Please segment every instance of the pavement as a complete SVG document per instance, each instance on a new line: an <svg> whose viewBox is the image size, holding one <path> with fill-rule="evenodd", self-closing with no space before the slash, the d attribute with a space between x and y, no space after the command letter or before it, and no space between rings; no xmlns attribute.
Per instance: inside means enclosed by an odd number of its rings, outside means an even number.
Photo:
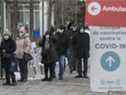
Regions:
<svg viewBox="0 0 126 95"><path fill-rule="evenodd" d="M90 81L87 79L75 79L74 77L76 74L75 73L71 74L67 71L65 73L64 80L58 80L58 78L57 78L51 82L42 82L40 79L44 76L40 76L36 78L30 78L29 76L29 81L25 83L20 83L19 81L17 86L2 86L3 81L1 79L0 84L0 95L126 95L126 92L114 92L107 94L109 93L99 93L91 92L90 87Z"/></svg>

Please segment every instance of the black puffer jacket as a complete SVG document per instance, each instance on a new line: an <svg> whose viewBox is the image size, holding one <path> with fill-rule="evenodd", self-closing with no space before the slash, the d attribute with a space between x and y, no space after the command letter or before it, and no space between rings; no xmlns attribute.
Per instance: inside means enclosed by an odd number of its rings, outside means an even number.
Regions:
<svg viewBox="0 0 126 95"><path fill-rule="evenodd" d="M76 57L83 58L81 57L85 58L88 58L89 57L90 43L90 39L89 34L85 32L83 33L77 32L73 39L73 43L72 41L74 52Z"/></svg>
<svg viewBox="0 0 126 95"><path fill-rule="evenodd" d="M2 67L3 68L6 70L10 70L12 72L17 71L17 64L15 63L16 61L14 54L14 53L16 50L16 42L12 39L11 38L7 40L2 40L0 48L1 55L1 59ZM13 66L12 64L12 60L15 64Z"/></svg>
<svg viewBox="0 0 126 95"><path fill-rule="evenodd" d="M62 55L66 55L67 50L68 46L68 37L66 33L65 32L61 33L57 32L59 33L56 33L55 38L56 42L55 45L58 56Z"/></svg>
<svg viewBox="0 0 126 95"><path fill-rule="evenodd" d="M16 42L11 38L7 39L9 40L5 40L3 39L1 43L0 49L1 53L3 56L4 57L6 58L11 57L16 50Z"/></svg>
<svg viewBox="0 0 126 95"><path fill-rule="evenodd" d="M46 37L44 36L40 44L42 48L42 63L45 64L50 64L55 63L57 55L56 56L56 51L52 42L51 37L50 37L49 41L49 45L50 45L48 49L45 48L45 45Z"/></svg>

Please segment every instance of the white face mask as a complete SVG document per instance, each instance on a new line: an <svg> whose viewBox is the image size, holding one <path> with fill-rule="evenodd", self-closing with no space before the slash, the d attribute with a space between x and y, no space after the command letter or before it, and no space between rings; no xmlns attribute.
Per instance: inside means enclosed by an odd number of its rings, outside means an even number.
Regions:
<svg viewBox="0 0 126 95"><path fill-rule="evenodd" d="M63 33L64 30L62 29L58 32Z"/></svg>
<svg viewBox="0 0 126 95"><path fill-rule="evenodd" d="M82 27L80 30L80 33L84 33L84 29Z"/></svg>
<svg viewBox="0 0 126 95"><path fill-rule="evenodd" d="M4 35L4 39L7 40L9 39L9 35Z"/></svg>
<svg viewBox="0 0 126 95"><path fill-rule="evenodd" d="M48 35L46 35L46 39L49 39L50 36Z"/></svg>
<svg viewBox="0 0 126 95"><path fill-rule="evenodd" d="M76 27L73 27L73 31L76 31Z"/></svg>
<svg viewBox="0 0 126 95"><path fill-rule="evenodd" d="M57 29L57 32L62 33L63 33L64 30L62 29Z"/></svg>
<svg viewBox="0 0 126 95"><path fill-rule="evenodd" d="M90 34L90 31L87 29L84 31L89 34Z"/></svg>
<svg viewBox="0 0 126 95"><path fill-rule="evenodd" d="M26 34L24 32L20 32L19 35L21 37L22 37Z"/></svg>

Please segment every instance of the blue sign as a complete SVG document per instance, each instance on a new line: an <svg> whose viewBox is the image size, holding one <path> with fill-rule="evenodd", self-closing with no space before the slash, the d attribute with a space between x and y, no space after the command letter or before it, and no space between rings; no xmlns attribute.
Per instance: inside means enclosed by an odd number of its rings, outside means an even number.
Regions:
<svg viewBox="0 0 126 95"><path fill-rule="evenodd" d="M33 31L33 37L36 38L40 38L40 31Z"/></svg>
<svg viewBox="0 0 126 95"><path fill-rule="evenodd" d="M120 59L117 53L113 52L114 51L111 51L104 53L101 58L101 64L102 68L106 71L112 72L117 70L119 68L120 64Z"/></svg>

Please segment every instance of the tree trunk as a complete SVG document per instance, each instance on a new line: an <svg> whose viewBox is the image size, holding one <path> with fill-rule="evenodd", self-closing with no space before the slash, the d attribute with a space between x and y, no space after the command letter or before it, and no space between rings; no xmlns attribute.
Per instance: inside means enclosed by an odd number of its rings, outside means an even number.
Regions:
<svg viewBox="0 0 126 95"><path fill-rule="evenodd" d="M48 29L51 25L52 17L52 8L53 4L52 0L49 0L48 3L49 4L48 9Z"/></svg>
<svg viewBox="0 0 126 95"><path fill-rule="evenodd" d="M34 10L33 12L34 7L33 4L33 0L31 0L30 5L30 37L32 40L32 35L34 24L34 15L33 17L34 14Z"/></svg>
<svg viewBox="0 0 126 95"><path fill-rule="evenodd" d="M17 15L17 0L14 0L13 3L13 7L11 15L11 31L13 35L14 38L16 36L17 28L17 20L18 22Z"/></svg>

